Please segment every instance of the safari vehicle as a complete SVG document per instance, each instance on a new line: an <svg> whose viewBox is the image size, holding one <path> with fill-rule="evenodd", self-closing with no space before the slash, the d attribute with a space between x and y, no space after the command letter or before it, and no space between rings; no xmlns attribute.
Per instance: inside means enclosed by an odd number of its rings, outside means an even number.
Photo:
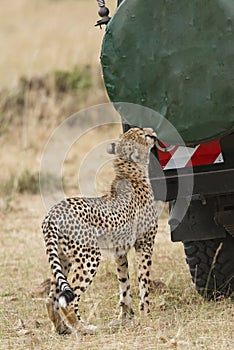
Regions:
<svg viewBox="0 0 234 350"><path fill-rule="evenodd" d="M234 5L232 0L163 1L159 0L125 0L117 2L119 6L111 19L103 1L99 1L101 19L96 25L107 24L102 46L101 61L106 89L110 99L117 108L119 102L136 104L157 112L169 123L162 126L153 115L133 115L123 108L120 113L124 121L124 129L134 126L143 127L154 127L159 138L158 146L153 150L158 161L151 163L152 182L156 200L169 201L170 213L169 221L172 241L182 241L193 282L198 292L207 299L215 299L221 296L230 296L234 290L234 44ZM183 139L184 145L166 128L170 123Z"/></svg>

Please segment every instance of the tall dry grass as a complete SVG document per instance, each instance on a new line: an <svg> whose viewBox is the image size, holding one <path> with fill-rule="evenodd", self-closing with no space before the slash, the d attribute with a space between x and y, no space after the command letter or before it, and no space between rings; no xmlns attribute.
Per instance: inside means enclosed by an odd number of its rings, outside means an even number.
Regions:
<svg viewBox="0 0 234 350"><path fill-rule="evenodd" d="M136 270L134 252L130 252L130 274L135 316L133 322L119 329L108 329L108 323L117 317L119 311L118 300L118 285L113 261L107 258L102 262L94 281L81 300L81 312L83 317L91 323L99 326L96 334L92 336L79 337L74 334L67 336L60 336L53 333L46 312L44 299L33 297L35 288L49 275L49 271L42 236L40 230L40 225L44 212L40 197L31 195L17 195L14 204L4 215L0 214L0 280L0 349L16 350L41 349L45 350L80 349L87 350L106 349L133 350L148 349L221 350L233 350L233 305L230 299L214 303L205 302L192 288L189 275L184 258L182 245L171 243L169 239L168 227L164 218L160 219L159 231L156 242L153 263L153 277L164 284L162 289L152 289L151 293L152 311L150 316L146 318L140 318L138 311L138 296Z"/></svg>
<svg viewBox="0 0 234 350"><path fill-rule="evenodd" d="M45 145L53 131L58 125L72 114L82 109L108 101L101 77L101 68L99 64L99 59L101 42L104 32L93 26L98 18L96 1L88 0L70 0L62 1L44 0L39 2L35 0L17 0L13 3L2 0L0 6L0 32L2 36L0 43L1 58L0 75L0 160L3 170L0 176L0 192L4 194L17 191L22 185L23 180L30 182L39 172L41 156ZM77 73L81 75L82 80L78 89L61 85L67 72L72 72L71 77L77 78ZM30 172L28 179L24 176ZM108 4L114 7L113 1ZM69 85L75 83L70 80ZM100 133L97 131L97 139Z"/></svg>
<svg viewBox="0 0 234 350"><path fill-rule="evenodd" d="M55 69L67 69L77 66L89 64L98 66L101 42L104 31L94 27L98 17L97 12L98 8L95 0L15 0L13 1L1 0L0 7L0 50L1 54L0 63L0 86L10 85L18 80L19 75L24 75L30 77L36 74L44 74ZM113 12L116 4L115 0L106 1Z"/></svg>

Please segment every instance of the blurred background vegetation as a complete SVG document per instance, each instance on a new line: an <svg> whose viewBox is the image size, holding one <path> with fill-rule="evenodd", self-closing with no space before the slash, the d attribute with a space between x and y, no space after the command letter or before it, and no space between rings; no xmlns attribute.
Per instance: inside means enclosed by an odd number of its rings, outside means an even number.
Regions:
<svg viewBox="0 0 234 350"><path fill-rule="evenodd" d="M101 68L99 62L100 48L104 32L93 26L99 18L97 14L98 9L97 2L93 0L15 0L11 2L5 0L1 0L0 9L0 135L0 161L2 170L0 174L0 194L10 196L16 192L24 192L39 193L38 176L41 154L48 139L55 127L72 114L84 108L108 101L102 80ZM114 11L115 1L110 1L109 7Z"/></svg>

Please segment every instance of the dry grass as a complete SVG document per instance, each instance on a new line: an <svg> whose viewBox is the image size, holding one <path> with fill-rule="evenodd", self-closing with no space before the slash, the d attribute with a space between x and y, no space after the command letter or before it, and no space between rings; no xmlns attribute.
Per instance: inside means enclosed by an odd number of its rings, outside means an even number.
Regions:
<svg viewBox="0 0 234 350"><path fill-rule="evenodd" d="M50 323L47 317L43 299L32 298L31 291L49 275L40 225L44 212L41 201L39 196L20 195L15 197L11 208L1 216L0 257L0 276L1 280L0 293L0 349L71 349L75 348L86 349L166 349L174 348L183 349L208 349L216 350L233 348L233 306L230 300L225 300L218 303L210 303L203 300L193 290L184 257L181 244L174 244L170 242L165 217L161 218L159 231L155 247L153 270L153 277L165 284L165 288L161 290L152 290L152 315L146 319L140 319L137 309L138 298L134 252L130 252L130 272L134 302L136 314L134 321L122 329L112 330L108 329L108 322L117 316L119 311L118 302L118 290L113 261L108 259L103 261L93 284L82 299L82 313L85 318L99 327L97 334L80 338L75 335L67 336L59 336L51 332Z"/></svg>
<svg viewBox="0 0 234 350"><path fill-rule="evenodd" d="M234 314L232 300L225 300L215 303L204 301L193 289L184 256L182 244L170 242L166 211L160 218L160 227L155 246L153 269L153 278L163 282L165 286L164 290L152 289L152 315L144 320L140 318L137 309L137 282L134 252L130 253L130 271L134 304L136 315L134 321L122 329L110 330L107 326L108 322L118 316L118 291L114 263L110 260L104 260L94 283L87 292L82 301L82 315L98 327L97 335L80 338L74 335L62 337L52 333L45 309L44 300L32 297L32 290L49 276L49 271L40 227L45 211L39 194L30 194L36 181L43 149L53 129L73 111L100 102L106 101L106 96L100 81L100 72L97 67L100 43L103 32L92 27L97 19L95 0L43 0L39 2L35 0L17 0L13 2L1 0L0 23L0 50L5 53L1 58L0 74L2 83L9 85L3 96L12 98L19 87L18 82L13 89L8 87L23 74L30 80L32 75L38 74L42 77L59 69L70 69L75 66L82 67L87 63L91 65L92 85L87 90L79 91L78 97L70 92L63 95L58 99L54 88L49 95L39 89L26 89L25 96L27 103L20 109L15 109L15 103L10 106L12 121L7 123L5 130L0 136L0 160L1 164L0 187L0 317L0 349L46 349L127 349L199 349L218 350L233 349L233 328ZM106 139L117 137L121 129L117 126L99 128L85 135L68 152L64 166L65 187L68 194L74 194L78 191L75 179L79 165L92 148ZM97 179L99 193L104 192L113 175L108 165L102 168ZM91 164L84 174L85 185L88 189L92 169Z"/></svg>
<svg viewBox="0 0 234 350"><path fill-rule="evenodd" d="M0 84L10 85L17 80L19 75L25 74L29 77L36 74L43 74L55 69L67 69L79 65L84 65L88 63L96 66L98 64L101 41L104 31L94 27L98 17L97 12L98 8L95 0L15 0L12 2L5 0L1 0L0 7L0 41L1 63L0 70L1 80ZM115 1L109 0L107 6L115 8Z"/></svg>

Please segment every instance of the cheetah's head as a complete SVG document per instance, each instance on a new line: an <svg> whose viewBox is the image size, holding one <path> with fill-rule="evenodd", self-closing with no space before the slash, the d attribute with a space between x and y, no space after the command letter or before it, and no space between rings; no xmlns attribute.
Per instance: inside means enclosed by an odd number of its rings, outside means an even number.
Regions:
<svg viewBox="0 0 234 350"><path fill-rule="evenodd" d="M155 131L151 128L130 128L126 133L122 134L120 138L108 145L107 151L109 154L113 154L122 159L126 159L136 163L149 164L149 154L151 149L155 144L157 137Z"/></svg>

